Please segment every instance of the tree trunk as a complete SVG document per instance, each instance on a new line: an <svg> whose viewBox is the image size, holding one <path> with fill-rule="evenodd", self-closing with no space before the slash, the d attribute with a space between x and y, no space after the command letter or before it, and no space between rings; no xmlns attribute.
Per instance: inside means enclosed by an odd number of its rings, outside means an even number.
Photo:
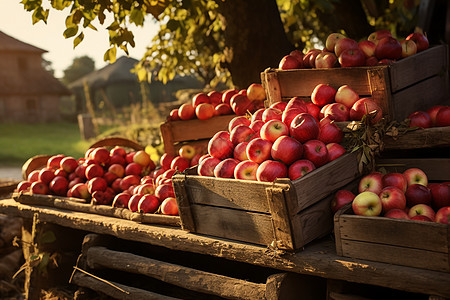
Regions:
<svg viewBox="0 0 450 300"><path fill-rule="evenodd" d="M244 1L232 0L218 0L219 10L223 16L226 23L225 36L225 41L229 51L226 63L232 76L234 85L238 88L247 88L252 82L260 82L260 73L268 67L277 67L279 62L283 56L289 53L294 47L288 40L281 21L279 11L275 0L248 0Z"/></svg>

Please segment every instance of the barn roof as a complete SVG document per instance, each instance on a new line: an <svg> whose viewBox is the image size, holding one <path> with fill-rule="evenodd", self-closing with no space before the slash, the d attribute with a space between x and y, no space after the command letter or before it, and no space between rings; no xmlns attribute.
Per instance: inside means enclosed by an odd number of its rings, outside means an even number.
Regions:
<svg viewBox="0 0 450 300"><path fill-rule="evenodd" d="M23 52L27 52L44 53L49 51L47 51L29 44L18 40L8 35L1 31L0 32L0 51L6 51Z"/></svg>
<svg viewBox="0 0 450 300"><path fill-rule="evenodd" d="M2 76L2 74L7 75L4 73L0 73L0 95L20 95L29 94L38 95L47 94L66 95L70 95L71 93L65 85L64 85L50 73L43 69L41 71L33 72L24 72L20 77L18 81L17 78L12 79L11 77L7 76Z"/></svg>
<svg viewBox="0 0 450 300"><path fill-rule="evenodd" d="M137 82L138 80L136 74L130 72L135 66L139 62L136 59L125 56L122 56L113 63L108 65L101 69L92 72L69 84L69 89L74 89L83 88L84 81L86 81L91 89L97 89L102 88L106 86L119 83L130 82Z"/></svg>

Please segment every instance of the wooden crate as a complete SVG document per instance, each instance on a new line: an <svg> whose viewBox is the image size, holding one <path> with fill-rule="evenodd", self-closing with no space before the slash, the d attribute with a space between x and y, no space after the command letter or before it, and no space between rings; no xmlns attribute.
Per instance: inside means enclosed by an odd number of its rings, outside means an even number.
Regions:
<svg viewBox="0 0 450 300"><path fill-rule="evenodd" d="M294 181L287 179L279 179L275 182L259 182L243 180L216 178L185 174L177 174L172 178L178 205L182 228L187 231L262 245L271 245L280 249L296 250L301 248L308 243L331 232L332 224L332 214L330 206L332 192L355 179L359 175L357 153L347 153L339 158ZM190 169L191 174L196 174L196 169Z"/></svg>
<svg viewBox="0 0 450 300"><path fill-rule="evenodd" d="M390 120L402 121L411 113L418 110L425 110L436 104L450 103L448 76L448 47L444 45L437 45L417 54L398 61L390 66L359 67L347 68L319 69L305 69L289 70L269 69L261 73L261 81L265 88L269 104L280 101L286 101L295 96L309 98L315 86L321 83L337 88L345 84L349 85L362 97L372 97L381 107L385 116Z"/></svg>
<svg viewBox="0 0 450 300"><path fill-rule="evenodd" d="M399 135L395 137L385 136L383 140L384 144L384 150L392 150L415 149L419 149L443 147L450 147L450 126L445 127L435 127L423 129L422 128Z"/></svg>
<svg viewBox="0 0 450 300"><path fill-rule="evenodd" d="M193 120L168 121L160 125L161 136L162 136L165 152L173 155L177 155L179 149L183 144L188 143L194 146L199 151L205 150L210 139L217 131L228 130L229 121L237 116L234 114L229 115L217 116L207 120L191 119Z"/></svg>
<svg viewBox="0 0 450 300"><path fill-rule="evenodd" d="M445 224L379 217L366 217L352 214L351 204L336 213L334 217L334 228L337 254L342 256L426 269L439 271L450 272L450 226ZM430 181L444 181L450 179L450 158L429 158L427 159L387 159L381 160L377 163L392 172L401 172L411 167L418 167L425 171Z"/></svg>

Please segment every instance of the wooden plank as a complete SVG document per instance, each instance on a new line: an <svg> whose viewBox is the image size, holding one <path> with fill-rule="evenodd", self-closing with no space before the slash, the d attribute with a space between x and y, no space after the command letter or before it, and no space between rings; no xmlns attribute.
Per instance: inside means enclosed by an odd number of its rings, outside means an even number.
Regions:
<svg viewBox="0 0 450 300"><path fill-rule="evenodd" d="M229 299L264 299L265 289L265 284L261 284L198 270L191 268L128 253L119 251L113 251L103 247L90 247L87 252L87 257L88 265L94 269L100 267L132 273L141 274L177 286L190 290L211 295L220 296Z"/></svg>
<svg viewBox="0 0 450 300"><path fill-rule="evenodd" d="M287 208L286 197L289 192L279 187L271 187L266 189L266 197L271 214L271 219L273 228L273 232L275 244L278 248L283 249L294 249L293 232L294 231L291 227L291 218Z"/></svg>
<svg viewBox="0 0 450 300"><path fill-rule="evenodd" d="M371 91L371 98L381 107L384 116L391 120L393 117L394 108L392 102L391 90L389 84L389 77L387 68L371 68L367 70L367 75Z"/></svg>
<svg viewBox="0 0 450 300"><path fill-rule="evenodd" d="M342 245L344 256L347 256L361 259L374 260L381 262L403 265L417 268L448 272L450 271L448 257L448 253L429 251L422 249L402 247L391 245L349 240L342 240Z"/></svg>
<svg viewBox="0 0 450 300"><path fill-rule="evenodd" d="M392 172L402 172L409 168L413 168L413 167L422 169L427 175L428 179L439 181L446 181L450 180L450 172L447 170L450 170L450 159L446 158L398 158L394 159L378 159L376 163L377 163L377 167L383 167Z"/></svg>
<svg viewBox="0 0 450 300"><path fill-rule="evenodd" d="M448 47L445 45L435 45L417 54L400 60L390 66L389 70L391 81L391 88L393 93L431 77L432 77L440 73L442 77L444 73L448 71L448 61L447 57L448 53Z"/></svg>
<svg viewBox="0 0 450 300"><path fill-rule="evenodd" d="M106 137L108 138L101 139L97 141L88 148L104 147L108 147L111 148L116 146L120 146L128 148L130 148L137 151L140 150L144 150L144 147L136 142L125 138L119 137Z"/></svg>
<svg viewBox="0 0 450 300"><path fill-rule="evenodd" d="M267 300L292 299L299 299L322 300L325 296L326 282L323 278L297 274L290 272L288 273L278 273L271 275L267 278L265 296Z"/></svg>
<svg viewBox="0 0 450 300"><path fill-rule="evenodd" d="M30 158L23 164L22 169L22 176L24 180L27 179L28 175L34 170L40 169L46 166L48 159L52 156L48 155L37 155Z"/></svg>
<svg viewBox="0 0 450 300"><path fill-rule="evenodd" d="M261 73L261 82L265 89L267 101L268 101L268 105L269 107L271 103L274 103L282 101L282 97L279 80L277 76L278 73L272 69L271 70L270 68L265 70L265 71Z"/></svg>
<svg viewBox="0 0 450 300"><path fill-rule="evenodd" d="M167 123L162 123L160 126L160 130L165 153L171 154L172 155L176 155L177 153L174 147L174 141L171 128L172 124L172 122L165 122Z"/></svg>
<svg viewBox="0 0 450 300"><path fill-rule="evenodd" d="M108 281L108 283L95 278L84 274L80 272L75 272L73 279L73 283L81 287L89 288L90 289L101 293L111 297L114 299L129 300L175 300L180 298L175 298L144 290L124 285L119 283Z"/></svg>
<svg viewBox="0 0 450 300"><path fill-rule="evenodd" d="M394 138L389 136L385 136L383 140L384 144L384 150L412 149L419 149L437 147L450 147L450 127L431 127L433 128L419 129L414 131L410 131L404 134L400 134Z"/></svg>
<svg viewBox="0 0 450 300"><path fill-rule="evenodd" d="M191 208L191 204L187 192L185 184L186 179L184 174L176 174L172 178L172 183L174 188L175 196L176 194L177 205L181 222L181 227L185 230L195 232L196 230L194 219Z"/></svg>

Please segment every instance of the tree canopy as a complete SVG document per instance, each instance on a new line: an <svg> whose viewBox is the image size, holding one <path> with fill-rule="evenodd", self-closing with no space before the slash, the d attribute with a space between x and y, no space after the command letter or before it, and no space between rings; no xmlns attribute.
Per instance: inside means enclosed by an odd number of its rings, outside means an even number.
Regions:
<svg viewBox="0 0 450 300"><path fill-rule="evenodd" d="M64 34L65 38L73 38L74 48L83 40L87 28L96 29L92 23L96 20L103 25L108 14L112 19L108 27L110 45L105 52L104 59L111 62L115 61L118 49L128 54L128 46L134 47L134 37L129 24L144 26L145 16L151 14L158 20L159 32L150 43L147 51L135 70L141 80L159 80L165 83L177 74L194 74L213 87L220 83L226 83L230 86L245 88L251 83L260 81L260 74L266 67L276 67L281 57L294 49L308 49L321 46L327 35L333 32L341 32L354 39L358 40L366 37L373 31L379 29L390 29L395 36L404 37L415 29L420 1L416 0L269 0L177 0L171 1L153 0L49 0L52 9L61 10L68 9ZM41 0L22 0L25 10L32 12L33 22L46 21L51 9L45 9Z"/></svg>
<svg viewBox="0 0 450 300"><path fill-rule="evenodd" d="M93 59L87 56L80 56L82 57L78 57L74 58L72 63L68 68L64 70L64 74L62 80L65 84L67 84L71 83L80 78L90 73L95 70L95 63Z"/></svg>

